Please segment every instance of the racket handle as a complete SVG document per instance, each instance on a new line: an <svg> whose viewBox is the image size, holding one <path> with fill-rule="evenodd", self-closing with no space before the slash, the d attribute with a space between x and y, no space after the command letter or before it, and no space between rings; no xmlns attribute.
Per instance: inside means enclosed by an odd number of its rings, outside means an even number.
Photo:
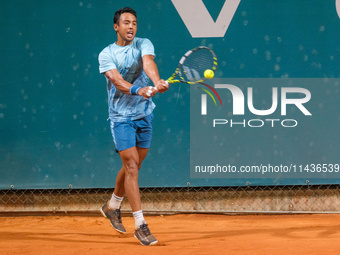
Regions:
<svg viewBox="0 0 340 255"><path fill-rule="evenodd" d="M167 81L164 82L168 84L166 85L169 85L169 82Z"/></svg>

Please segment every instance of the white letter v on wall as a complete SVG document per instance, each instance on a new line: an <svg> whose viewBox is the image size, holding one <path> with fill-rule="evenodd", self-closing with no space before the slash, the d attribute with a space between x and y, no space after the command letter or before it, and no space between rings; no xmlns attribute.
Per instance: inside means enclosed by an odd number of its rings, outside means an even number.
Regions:
<svg viewBox="0 0 340 255"><path fill-rule="evenodd" d="M190 33L193 38L204 37L224 37L225 34L234 15L241 0L226 0L218 17L215 23L210 14L204 4L202 0L171 0Z"/></svg>

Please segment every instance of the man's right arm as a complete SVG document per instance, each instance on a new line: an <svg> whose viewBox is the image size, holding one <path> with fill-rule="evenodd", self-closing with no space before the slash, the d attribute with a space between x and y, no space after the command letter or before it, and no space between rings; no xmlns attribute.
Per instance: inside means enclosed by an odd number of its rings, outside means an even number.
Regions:
<svg viewBox="0 0 340 255"><path fill-rule="evenodd" d="M123 93L130 94L130 88L132 85L132 84L124 80L122 76L120 74L117 69L112 69L108 71L103 74L115 85L117 89L123 92Z"/></svg>
<svg viewBox="0 0 340 255"><path fill-rule="evenodd" d="M114 84L116 88L126 94L130 94L130 89L133 85L130 83L124 80L124 79L118 71L117 69L112 69L110 70L105 72L104 75ZM138 95L142 96L145 98L149 98L156 94L157 91L156 90L154 91L150 94L148 94L148 87L143 87L145 88L140 88L138 92Z"/></svg>

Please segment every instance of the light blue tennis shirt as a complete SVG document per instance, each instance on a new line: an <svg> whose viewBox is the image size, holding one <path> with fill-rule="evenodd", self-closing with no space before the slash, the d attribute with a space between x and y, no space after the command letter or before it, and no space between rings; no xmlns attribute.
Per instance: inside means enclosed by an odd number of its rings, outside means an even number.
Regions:
<svg viewBox="0 0 340 255"><path fill-rule="evenodd" d="M120 46L115 43L112 44L102 50L98 57L99 63L99 69L100 73L105 73L105 72L116 68L118 71L126 81L140 87L145 87L150 85L151 81L143 70L143 66L142 57L145 55L151 55L155 56L153 44L147 39L135 37L131 45L124 46ZM106 77L108 92L109 116L110 119L115 122L119 122L139 119L151 114L155 106L151 99L145 99L141 96L137 95L132 95L126 94L117 89L113 83Z"/></svg>

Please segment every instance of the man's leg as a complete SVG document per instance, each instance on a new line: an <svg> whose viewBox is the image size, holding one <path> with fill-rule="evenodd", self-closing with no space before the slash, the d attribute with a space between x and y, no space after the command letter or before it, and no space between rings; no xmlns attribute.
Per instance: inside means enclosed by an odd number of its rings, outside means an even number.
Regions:
<svg viewBox="0 0 340 255"><path fill-rule="evenodd" d="M106 205L105 204L101 210L103 215L111 220L111 224L114 228L116 230L121 233L125 233L126 232L121 220L120 206L122 201L125 194L125 171L126 167L124 165L120 170L117 175L115 188L111 198ZM138 155L138 169L140 169L142 161L144 160L148 152L148 148L144 148L134 147L137 151ZM144 221L144 218L141 210L137 210L137 217L139 218L138 222ZM139 207L141 207L140 202L140 194L138 199L136 198L139 203ZM135 149L131 148L128 152L129 153ZM124 149L123 154L124 158L126 153ZM138 195L139 193L139 186L138 188ZM136 223L137 225L140 223ZM137 181L138 184L138 178Z"/></svg>
<svg viewBox="0 0 340 255"><path fill-rule="evenodd" d="M124 183L125 191L129 201L135 220L135 237L139 240L142 245L153 245L158 242L156 238L152 235L144 218L143 213L141 209L141 205L140 194L138 183L138 170L140 169L141 165L147 154L148 148L135 147L128 150L121 151L120 153L123 163L123 167L125 167L125 179Z"/></svg>
<svg viewBox="0 0 340 255"><path fill-rule="evenodd" d="M124 187L125 179L125 170L124 165L120 170L117 175L116 181L116 185L114 190L114 194L119 197L123 197L125 194L125 185ZM141 167L141 165L147 154L149 149L148 148L144 148L136 147L139 159L138 169L142 168Z"/></svg>
<svg viewBox="0 0 340 255"><path fill-rule="evenodd" d="M117 175L116 182L116 186L113 194L111 198L101 209L102 214L106 217L109 218L114 229L121 233L127 233L122 223L121 219L120 204L124 196L125 191L131 207L133 212L137 211L141 211L141 205L139 189L138 182L138 170L140 166L139 159L140 158L136 146L119 152L123 165L123 166ZM145 158L147 151L146 153L142 153L141 159Z"/></svg>
<svg viewBox="0 0 340 255"><path fill-rule="evenodd" d="M119 152L123 165L124 172L120 171L117 177L116 185L117 185L118 183L118 187L116 186L115 191L116 191L117 187L119 192L125 191L125 193L129 201L132 211L133 212L141 210L140 193L138 183L138 172L140 165L139 156L138 152L137 147L133 147ZM118 195L117 193L114 194Z"/></svg>
<svg viewBox="0 0 340 255"><path fill-rule="evenodd" d="M121 233L126 233L125 227L122 224L120 207L125 193L125 172L126 166L123 161L123 166L118 173L116 179L116 186L111 198L101 209L101 213L110 220L111 224L115 230ZM110 126L113 138L115 144L117 149L125 150L125 148L129 148L134 147L135 141L128 138L133 138L136 131L134 127L127 122L115 122L111 121Z"/></svg>

